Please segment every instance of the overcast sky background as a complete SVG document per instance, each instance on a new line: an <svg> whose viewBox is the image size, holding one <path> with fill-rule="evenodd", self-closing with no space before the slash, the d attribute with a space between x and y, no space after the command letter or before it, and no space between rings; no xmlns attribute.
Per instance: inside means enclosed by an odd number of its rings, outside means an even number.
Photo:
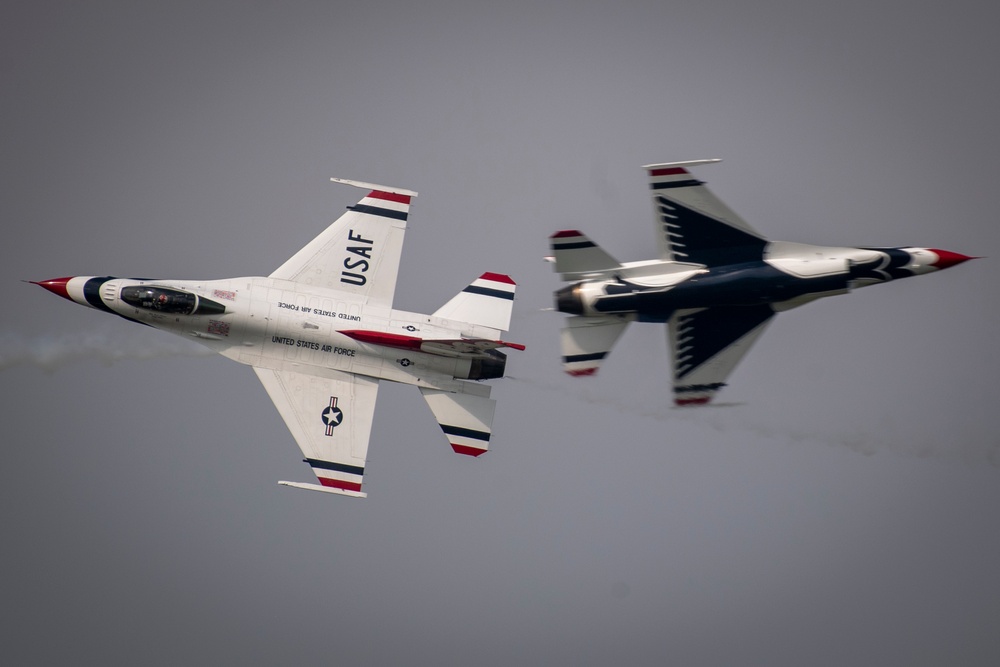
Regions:
<svg viewBox="0 0 1000 667"><path fill-rule="evenodd" d="M506 2L256 2L5 2L0 17L0 219L2 223L0 380L4 465L0 467L0 635L8 664L343 664L1000 665L1000 438L997 426L998 161L997 12L986 2L827 2ZM90 274L205 279L268 274L356 201L357 191L328 182L331 175L416 189L394 306L429 313L485 270L509 273L519 283L510 338L529 347L510 356L507 379L493 382L498 403L491 452L479 460L453 455L416 389L382 384L362 501L278 487L277 479L314 481L293 440L249 367L199 353L197 345L74 305L21 281ZM779 317L731 378L717 408L673 410L663 326L633 324L596 378L573 379L560 372L557 313L543 312L560 282L543 259L553 230L581 228L622 261L652 258L652 210L641 164L711 157L726 159L697 173L729 205L771 238L834 245L923 245L991 258L810 305Z"/></svg>

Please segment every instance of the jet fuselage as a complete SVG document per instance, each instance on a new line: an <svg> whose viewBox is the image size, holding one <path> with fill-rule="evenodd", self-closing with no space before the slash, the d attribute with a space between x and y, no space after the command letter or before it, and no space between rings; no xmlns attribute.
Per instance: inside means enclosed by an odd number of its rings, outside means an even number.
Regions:
<svg viewBox="0 0 1000 667"><path fill-rule="evenodd" d="M630 280L628 264L608 278L582 281L556 291L556 310L573 315L626 315L639 321L666 322L676 311L727 306L755 306L774 303L781 310L815 298L845 293L851 289L924 273L965 261L965 256L934 249L908 247L890 248L837 248L778 242L773 244L774 252L766 251L762 260L707 267L693 266L691 271L676 271L682 263L662 261L663 274L650 276L650 264L645 262L642 281Z"/></svg>
<svg viewBox="0 0 1000 667"><path fill-rule="evenodd" d="M439 389L451 379L490 379L503 377L506 357L495 350L486 359L425 353L418 348L424 339L457 338L477 335L476 326L420 314L370 306L341 292L271 278L253 277L209 281L148 280L79 276L38 282L42 287L71 301L179 335L191 337L222 355L245 364L276 370L306 370L312 373L344 372Z"/></svg>
<svg viewBox="0 0 1000 667"><path fill-rule="evenodd" d="M284 486L364 498L363 486L379 384L382 379L416 386L454 452L476 458L489 450L496 404L488 384L472 381L503 377L507 358L500 348L524 349L523 345L496 338L509 328L516 286L509 275L485 271L430 315L392 309L406 225L415 191L334 177L335 182L367 190L354 205L266 277L246 277L212 281L162 280L85 276L58 278L34 283L70 301L195 340L229 358L251 367L287 426L319 484L280 480Z"/></svg>
<svg viewBox="0 0 1000 667"><path fill-rule="evenodd" d="M666 323L676 405L703 405L710 402L774 315L822 297L845 293L855 288L941 270L971 259L965 255L937 249L916 247L829 247L769 240L715 196L688 168L718 162L713 159L645 165L654 213L657 260L621 263L579 230L561 230L550 236L551 260L563 280L571 284L555 291L555 309L569 315L559 337L564 371L574 376L594 376L630 321Z"/></svg>

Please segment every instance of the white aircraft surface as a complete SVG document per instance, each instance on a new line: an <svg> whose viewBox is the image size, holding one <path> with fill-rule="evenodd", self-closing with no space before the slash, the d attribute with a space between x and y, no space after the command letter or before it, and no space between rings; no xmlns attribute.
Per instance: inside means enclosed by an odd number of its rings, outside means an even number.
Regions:
<svg viewBox="0 0 1000 667"><path fill-rule="evenodd" d="M823 297L846 293L855 288L938 271L973 258L940 249L913 247L826 247L768 240L708 191L703 182L693 178L687 168L720 161L715 159L646 165L653 200L658 259L621 264L579 231L559 231L550 237L554 265L563 280L575 282L555 292L556 310L571 315L560 335L565 372L575 376L594 375L630 321L666 322L673 370L673 388L677 406L708 404L775 314Z"/></svg>
<svg viewBox="0 0 1000 667"><path fill-rule="evenodd" d="M523 350L525 346L500 340L500 333L509 327L516 283L505 275L485 272L430 316L392 309L392 304L409 207L416 192L343 179L331 180L371 191L328 228L267 277L249 277L209 281L132 279L80 276L34 282L71 301L196 340L230 359L253 367L320 483L278 482L291 487L361 497L370 434L380 379L417 386L455 452L478 457L488 449L495 406L490 386L473 381L503 378L507 358L500 348Z"/></svg>

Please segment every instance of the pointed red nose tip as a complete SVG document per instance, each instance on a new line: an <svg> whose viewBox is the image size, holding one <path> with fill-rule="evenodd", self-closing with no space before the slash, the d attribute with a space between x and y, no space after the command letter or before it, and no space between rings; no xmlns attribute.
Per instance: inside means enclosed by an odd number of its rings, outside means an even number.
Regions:
<svg viewBox="0 0 1000 667"><path fill-rule="evenodd" d="M971 259L976 259L976 257L969 256L945 250L935 249L929 249L938 256L938 260L931 265L939 269L943 269L951 267Z"/></svg>
<svg viewBox="0 0 1000 667"><path fill-rule="evenodd" d="M66 277L41 281L29 281L33 284L36 284L57 295L69 300L72 300L67 289L67 284L74 277Z"/></svg>

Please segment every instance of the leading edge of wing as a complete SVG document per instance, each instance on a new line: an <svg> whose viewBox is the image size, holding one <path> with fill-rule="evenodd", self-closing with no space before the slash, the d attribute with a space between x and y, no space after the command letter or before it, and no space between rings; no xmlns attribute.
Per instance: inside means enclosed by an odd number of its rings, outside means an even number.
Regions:
<svg viewBox="0 0 1000 667"><path fill-rule="evenodd" d="M332 179L332 181L370 190L366 195L270 274L271 278L291 281L313 286L347 292L374 304L391 307L411 201L415 191L344 179Z"/></svg>
<svg viewBox="0 0 1000 667"><path fill-rule="evenodd" d="M340 183L364 189L368 189L373 191L390 193L404 196L413 197L419 196L416 191L395 187L382 185L360 181L334 177L330 177L332 182Z"/></svg>

